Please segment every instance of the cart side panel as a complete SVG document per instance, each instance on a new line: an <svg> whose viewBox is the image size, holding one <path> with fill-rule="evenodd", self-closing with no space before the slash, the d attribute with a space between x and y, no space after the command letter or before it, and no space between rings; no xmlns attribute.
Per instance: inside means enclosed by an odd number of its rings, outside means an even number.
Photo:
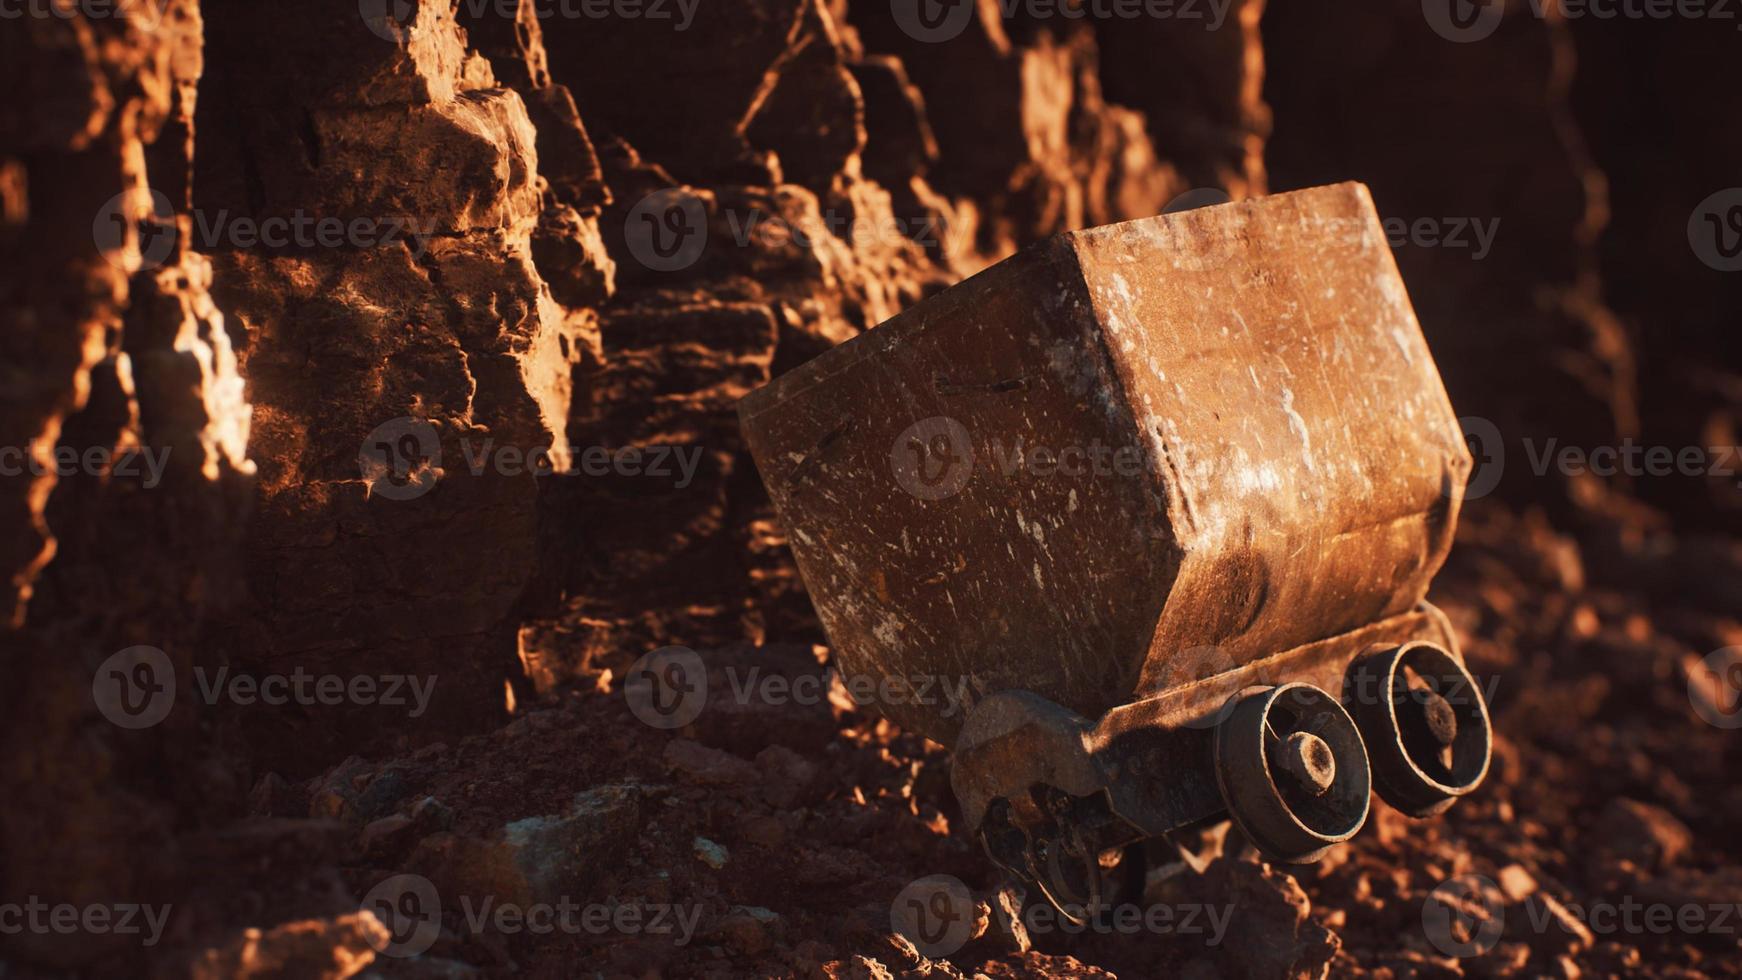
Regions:
<svg viewBox="0 0 1742 980"><path fill-rule="evenodd" d="M1342 184L1102 228L1070 235L1147 447L1170 476L1170 538L1186 549L1182 567L1154 636L1138 695L1149 695L1203 675L1207 661L1227 669L1410 610L1446 557L1471 460L1365 187Z"/></svg>
<svg viewBox="0 0 1742 980"><path fill-rule="evenodd" d="M1134 687L1179 556L1163 523L1164 498L1135 444L1131 416L1107 358L1072 253L1056 239L1025 251L788 373L743 401L740 418L842 672L874 681L881 711L905 726L950 745L968 707L945 692L964 691L970 702L1005 688L1026 688L1092 717L1119 702Z"/></svg>

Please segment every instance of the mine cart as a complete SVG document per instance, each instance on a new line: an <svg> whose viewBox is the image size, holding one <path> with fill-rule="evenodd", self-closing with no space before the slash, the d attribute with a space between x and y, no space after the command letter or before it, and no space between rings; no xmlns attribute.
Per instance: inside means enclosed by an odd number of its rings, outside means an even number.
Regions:
<svg viewBox="0 0 1742 980"><path fill-rule="evenodd" d="M952 748L952 780L967 825L994 860L1069 911L1103 904L1110 857L1129 845L1229 816L1250 842L1275 861L1310 862L1364 825L1372 789L1408 815L1433 815L1482 782L1490 759L1489 715L1445 617L1423 597L1449 549L1471 459L1365 187L1342 184L1059 235L1037 244L795 369L743 400L741 421L841 670L892 720Z"/></svg>

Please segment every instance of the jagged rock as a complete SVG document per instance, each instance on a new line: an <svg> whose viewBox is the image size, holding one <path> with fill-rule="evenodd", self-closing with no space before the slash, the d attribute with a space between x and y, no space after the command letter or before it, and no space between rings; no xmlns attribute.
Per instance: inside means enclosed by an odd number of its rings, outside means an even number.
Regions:
<svg viewBox="0 0 1742 980"><path fill-rule="evenodd" d="M254 978L300 977L310 980L344 980L361 972L375 960L377 948L385 948L390 941L389 931L372 913L364 911L334 919L294 921L266 930L251 927L224 947L209 949L191 966L190 974L197 980L250 980Z"/></svg>
<svg viewBox="0 0 1742 980"><path fill-rule="evenodd" d="M1684 823L1661 807L1625 798L1616 798L1605 807L1593 830L1599 847L1607 848L1639 864L1647 866L1664 866L1676 864L1689 850L1694 842L1693 834Z"/></svg>
<svg viewBox="0 0 1742 980"><path fill-rule="evenodd" d="M1341 945L1339 937L1310 918L1311 902L1297 881L1287 873L1264 864L1224 857L1212 862L1202 877L1190 883L1197 900L1233 908L1225 935L1240 939L1225 943L1215 951L1220 964L1235 977L1325 977Z"/></svg>
<svg viewBox="0 0 1742 980"><path fill-rule="evenodd" d="M336 820L359 828L394 811L411 791L405 780L403 771L395 767L377 767L356 756L352 756L316 780L310 791L310 816L320 819Z"/></svg>
<svg viewBox="0 0 1742 980"><path fill-rule="evenodd" d="M241 361L256 404L260 497L249 537L251 606L230 637L239 671L434 678L433 698L422 715L401 711L397 724L417 738L482 725L497 711L516 657L516 628L508 616L536 571L536 475L520 461L537 450L564 447L575 364L588 346L588 319L559 307L534 266L531 239L544 210L534 129L517 92L493 87L487 63L479 69L447 4L419 3L409 34L364 21L354 7L287 19L267 32L240 8L213 12L213 36L225 38L207 73L222 94L201 104L201 126L227 148L199 167L197 199L204 215L264 221L291 209L320 219L377 222L335 248L316 240L264 251L224 237L211 246L232 328L244 341ZM297 711L255 709L239 719L250 740L283 772L303 772L376 723L386 705L323 706L321 725L308 726ZM487 550L449 549L445 530L460 518L486 530ZM251 85L246 78L295 54L296 86ZM377 480L415 473L423 480L393 490ZM378 459L385 473L364 472L367 459Z"/></svg>
<svg viewBox="0 0 1742 980"><path fill-rule="evenodd" d="M789 47L770 70L772 82L758 98L744 127L745 138L756 148L773 152L785 179L823 193L840 175L849 173L865 143L864 104L857 82L847 68L835 19L821 2L806 3Z"/></svg>
<svg viewBox="0 0 1742 980"><path fill-rule="evenodd" d="M606 785L579 793L563 813L529 817L509 823L487 840L450 833L438 833L422 841L408 861L408 867L428 876L444 896L471 896L475 902L492 895L498 903L534 903L583 902L599 882L622 860L624 850L633 844L641 827L644 792L636 785Z"/></svg>
<svg viewBox="0 0 1742 980"><path fill-rule="evenodd" d="M968 202L978 215L975 247L990 258L1002 257L1016 247L1061 230L1157 214L1168 200L1188 186L1168 169L1144 164L1157 158L1135 112L1106 105L1098 79L1095 34L1081 20L1064 19L1065 29L1009 30L992 5L973 5L956 33L922 38L889 5L861 4L848 8L866 57L895 54L920 93L937 143L937 161L927 180L947 196Z"/></svg>
<svg viewBox="0 0 1742 980"><path fill-rule="evenodd" d="M0 445L29 464L0 477L0 662L15 688L0 716L8 750L0 761L0 790L10 802L0 820L0 901L93 904L122 900L174 901L186 883L175 833L195 820L241 816L249 778L196 703L193 667L213 659L197 640L213 614L236 598L234 538L246 494L248 411L222 319L207 295L209 269L186 249L191 116L203 45L198 4L172 1L103 11L55 7L54 16L20 11L0 24L0 76L10 93L0 111ZM27 930L4 936L5 959L75 971L126 952L127 936ZM147 689L132 692L163 711L157 724L128 731L97 709L98 684L140 682L140 674L103 680L111 656L139 645L153 648Z"/></svg>
<svg viewBox="0 0 1742 980"><path fill-rule="evenodd" d="M1223 188L1235 199L1265 193L1267 180L1264 153L1271 126L1271 113L1261 91L1266 60L1258 20L1266 5L1258 0L1230 0L1226 2L1176 6L1174 17L1099 18L1093 22L1107 100L1136 109L1159 156L1180 172L1183 187Z"/></svg>
<svg viewBox="0 0 1742 980"><path fill-rule="evenodd" d="M758 778L758 768L748 761L687 739L674 739L667 743L663 756L665 764L688 780L701 785L716 787L750 783Z"/></svg>

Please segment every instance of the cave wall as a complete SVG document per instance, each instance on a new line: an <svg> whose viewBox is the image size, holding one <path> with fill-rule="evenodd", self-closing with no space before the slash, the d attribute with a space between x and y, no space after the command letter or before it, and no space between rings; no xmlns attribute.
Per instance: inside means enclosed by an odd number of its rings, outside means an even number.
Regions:
<svg viewBox="0 0 1742 980"><path fill-rule="evenodd" d="M1724 347L1735 286L1666 260L1689 203L1654 189L1675 164L1628 137L1637 125L1702 133L1714 190L1734 171L1737 127L1639 81L1615 34L1510 14L1486 45L1446 45L1406 0L1341 7L1241 0L1220 25L1001 19L992 3L971 4L943 37L915 30L890 4L792 0L698 6L695 23L541 17L532 3L175 0L120 17L24 17L0 24L0 225L0 448L166 452L158 478L101 467L0 478L0 652L12 681L0 696L10 750L0 766L0 879L6 896L187 895L186 856L211 853L213 827L283 780L493 727L542 691L623 667L654 645L822 639L736 428L735 401L770 378L1028 243L1061 230L1150 215L1192 190L1240 196L1350 178L1367 180L1386 215L1498 217L1501 231L1487 259L1405 246L1396 254L1460 411L1493 419L1502 432L1602 443L1633 436L1734 439L1735 372L1708 364L1701 401L1675 397L1689 349ZM202 703L195 670L244 674L434 677L429 711ZM160 649L175 708L138 731L112 722L94 693L119 650ZM500 450L553 452L559 470L590 450L692 461L694 469L573 477L476 458ZM1650 63L1713 90L1724 80L1680 57L1710 43L1678 28L1653 35ZM7 939L7 953L39 964L115 963L103 945ZM339 239L263 244L236 230L275 219L341 222ZM1603 168L1630 175L1626 195L1608 194ZM1503 494L1542 494L1513 470Z"/></svg>
<svg viewBox="0 0 1742 980"><path fill-rule="evenodd" d="M1473 476L1476 492L1498 492L1515 499L1551 498L1563 513L1571 506L1566 487L1546 488L1525 463L1524 439L1538 446L1551 437L1582 446L1611 445L1639 433L1635 351L1604 298L1595 249L1607 218L1606 180L1593 159L1568 99L1578 57L1565 21L1514 10L1481 40L1458 44L1437 33L1418 3L1394 0L1324 9L1282 0L1271 5L1262 24L1267 37L1289 39L1269 48L1270 99L1277 121L1268 152L1273 189L1291 189L1343 178L1367 181L1382 215L1409 225L1429 221L1437 233L1417 237L1406 230L1394 252L1459 415L1476 418L1468 432L1503 442L1507 458L1497 488ZM1443 245L1450 235L1474 243L1473 221L1488 224L1493 234L1489 249Z"/></svg>
<svg viewBox="0 0 1742 980"><path fill-rule="evenodd" d="M236 815L247 789L248 765L226 751L194 697L193 668L214 663L200 638L207 625L240 600L236 540L248 501L250 410L222 312L212 299L212 263L191 248L189 180L192 130L202 58L202 21L192 0L103 17L12 18L0 30L0 71L13 95L0 110L0 346L0 444L29 453L34 463L0 479L0 550L6 582L0 601L0 657L8 680L0 699L7 750L0 762L0 889L5 902L157 902L177 893L182 836ZM25 932L7 936L7 956L63 968L114 953L129 938ZM117 673L141 680L140 698L117 697ZM168 698L184 707L149 725Z"/></svg>

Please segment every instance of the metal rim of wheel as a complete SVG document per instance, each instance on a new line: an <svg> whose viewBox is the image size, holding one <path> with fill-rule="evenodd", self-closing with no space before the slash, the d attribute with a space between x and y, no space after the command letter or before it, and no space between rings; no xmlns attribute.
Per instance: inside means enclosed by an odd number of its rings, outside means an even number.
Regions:
<svg viewBox="0 0 1742 980"><path fill-rule="evenodd" d="M1214 752L1217 781L1230 815L1247 838L1265 854L1290 864L1316 861L1330 846L1349 839L1363 827L1369 811L1372 780L1366 750L1354 721L1334 696L1309 683L1290 683L1268 688L1250 688L1238 695L1232 710L1216 730Z"/></svg>
<svg viewBox="0 0 1742 980"><path fill-rule="evenodd" d="M1409 816L1420 817L1435 815L1481 784L1489 769L1492 746L1491 722L1482 692L1462 662L1443 648L1427 641L1415 641L1362 657L1349 667L1345 694L1369 750L1379 794L1390 805Z"/></svg>

